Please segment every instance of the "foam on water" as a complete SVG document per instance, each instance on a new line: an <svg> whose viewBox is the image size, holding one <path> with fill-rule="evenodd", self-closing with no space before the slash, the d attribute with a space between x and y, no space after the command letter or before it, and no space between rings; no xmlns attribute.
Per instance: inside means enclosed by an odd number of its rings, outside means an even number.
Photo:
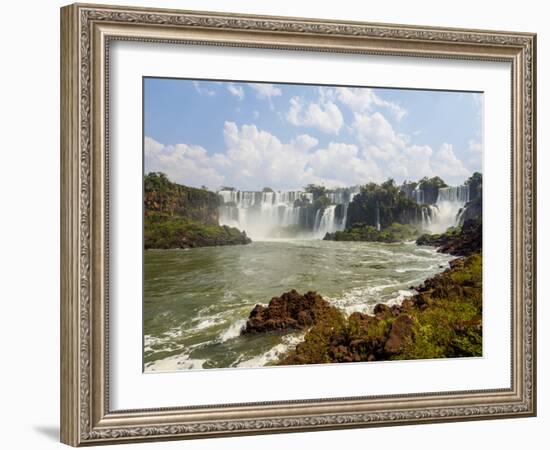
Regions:
<svg viewBox="0 0 550 450"><path fill-rule="evenodd" d="M305 333L297 335L291 335L283 336L281 343L276 345L266 352L260 355L250 359L238 362L235 367L244 368L248 368L261 367L278 360L289 351L295 348L303 340Z"/></svg>
<svg viewBox="0 0 550 450"><path fill-rule="evenodd" d="M293 334L286 336L239 336L254 305L268 303L271 298L293 289L303 293L313 289L347 315L356 312L371 313L376 303L397 304L416 292L410 288L420 284L429 277L445 269L451 257L429 248L420 248L413 244L380 244L357 242L277 240L268 242L255 242L247 246L238 246L199 248L187 253L172 251L146 253L145 264L150 276L146 300L150 309L144 312L144 355L146 371L163 371L217 367L258 367L275 362L304 337ZM154 272L159 267L166 267L162 271Z"/></svg>
<svg viewBox="0 0 550 450"><path fill-rule="evenodd" d="M236 337L240 336L241 330L246 323L246 319L242 319L236 321L230 325L230 327L225 330L220 334L219 338L220 342L225 342Z"/></svg>
<svg viewBox="0 0 550 450"><path fill-rule="evenodd" d="M189 354L184 353L159 360L158 360L145 364L146 371L155 372L167 372L188 369L202 369L206 360L202 359L191 359Z"/></svg>

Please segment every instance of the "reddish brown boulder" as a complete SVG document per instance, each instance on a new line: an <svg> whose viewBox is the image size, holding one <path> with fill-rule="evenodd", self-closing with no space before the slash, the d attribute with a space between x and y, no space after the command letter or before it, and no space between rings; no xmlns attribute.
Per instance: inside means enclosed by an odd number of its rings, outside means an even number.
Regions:
<svg viewBox="0 0 550 450"><path fill-rule="evenodd" d="M408 340L409 341L412 337L414 322L410 315L402 314L393 322L388 339L385 344L384 351L390 354L395 354L401 351Z"/></svg>
<svg viewBox="0 0 550 450"><path fill-rule="evenodd" d="M267 307L257 304L251 312L248 320L241 334L245 334L274 331L299 330L308 328L316 323L330 310L334 308L317 293L312 291L302 295L295 290L291 290L280 297L273 297Z"/></svg>

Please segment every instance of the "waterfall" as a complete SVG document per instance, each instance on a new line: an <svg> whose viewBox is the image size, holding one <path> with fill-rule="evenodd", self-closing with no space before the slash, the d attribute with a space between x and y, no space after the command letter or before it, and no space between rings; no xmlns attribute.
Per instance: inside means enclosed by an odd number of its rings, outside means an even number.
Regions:
<svg viewBox="0 0 550 450"><path fill-rule="evenodd" d="M327 232L332 232L337 231L338 225L336 222L336 218L335 213L336 209L336 205L330 205L324 209L318 226L314 230L314 236L317 238L322 239Z"/></svg>
<svg viewBox="0 0 550 450"><path fill-rule="evenodd" d="M423 204L425 202L424 199L424 192L423 190L416 187L412 192L412 196L415 201L419 204Z"/></svg>
<svg viewBox="0 0 550 450"><path fill-rule="evenodd" d="M327 207L318 209L313 212L312 206L314 199L313 194L301 191L260 192L254 191L223 190L218 192L221 199L219 210L219 221L221 225L227 225L246 231L249 236L257 239L273 237L280 230L288 227L295 226L303 231L304 237L317 238L323 238L326 233L344 230L346 223L347 207L357 193L348 189L331 191L325 194L331 203ZM337 208L341 205L341 210Z"/></svg>
<svg viewBox="0 0 550 450"><path fill-rule="evenodd" d="M376 209L376 227L377 231L379 231L381 230L380 219L380 213L379 206L377 206Z"/></svg>
<svg viewBox="0 0 550 450"><path fill-rule="evenodd" d="M459 225L460 219L460 215L465 205L469 200L469 194L470 190L468 185L463 185L454 187L440 188L438 191L438 196L435 206L431 210L432 216L429 221L424 222L424 212L423 215L423 227L433 233L441 233L445 231L450 227Z"/></svg>

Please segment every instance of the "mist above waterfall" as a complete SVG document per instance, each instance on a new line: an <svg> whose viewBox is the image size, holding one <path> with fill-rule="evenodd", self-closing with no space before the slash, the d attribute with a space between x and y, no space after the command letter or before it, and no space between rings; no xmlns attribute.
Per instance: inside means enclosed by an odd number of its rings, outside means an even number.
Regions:
<svg viewBox="0 0 550 450"><path fill-rule="evenodd" d="M357 187L334 190L328 190L322 187L317 187L321 191L281 191L277 192L267 189L260 191L242 191L231 188L224 189L218 192L220 198L219 217L220 224L244 230L252 239L259 240L278 238L322 239L326 234L344 230L347 225L351 226L348 211L357 195L361 195L361 189ZM397 222L415 225L424 232L439 233L460 223L460 216L470 196L470 187L465 184L460 186L428 188L424 189L417 187L413 189L399 188L412 201L413 209L401 212ZM387 215L388 205L384 204L383 196L374 204L372 225L379 231L386 225L381 225L381 208ZM355 209L362 207L354 204Z"/></svg>
<svg viewBox="0 0 550 450"><path fill-rule="evenodd" d="M220 224L234 227L246 231L248 235L257 240L279 237L286 232L304 238L313 238L322 239L327 232L333 232L343 230L346 225L347 206L353 199L353 193L347 192L331 192L325 195L330 204L324 205L314 205L314 194L303 191L268 192L251 191L223 190L218 192L222 200L219 210Z"/></svg>
<svg viewBox="0 0 550 450"><path fill-rule="evenodd" d="M425 228L432 233L442 233L450 227L460 224L460 215L469 199L470 188L466 185L452 187L442 188L438 189L438 195L436 203L432 208L433 212L432 219Z"/></svg>

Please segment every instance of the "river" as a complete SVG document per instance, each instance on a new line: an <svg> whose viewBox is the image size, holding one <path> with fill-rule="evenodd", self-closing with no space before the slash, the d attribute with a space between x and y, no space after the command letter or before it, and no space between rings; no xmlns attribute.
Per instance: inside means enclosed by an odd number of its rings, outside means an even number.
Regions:
<svg viewBox="0 0 550 450"><path fill-rule="evenodd" d="M316 290L326 299L349 314L355 311L370 312L376 303L396 303L415 292L409 289L448 267L449 255L438 253L433 248L420 247L413 243L389 244L312 240L286 240L258 241L242 246L207 247L184 250L149 250L144 253L144 371L153 371L239 367L259 367L275 362L281 355L302 338L302 334L240 336L240 331L253 307L258 303L267 304L271 298L293 289L303 293L309 290Z"/></svg>

